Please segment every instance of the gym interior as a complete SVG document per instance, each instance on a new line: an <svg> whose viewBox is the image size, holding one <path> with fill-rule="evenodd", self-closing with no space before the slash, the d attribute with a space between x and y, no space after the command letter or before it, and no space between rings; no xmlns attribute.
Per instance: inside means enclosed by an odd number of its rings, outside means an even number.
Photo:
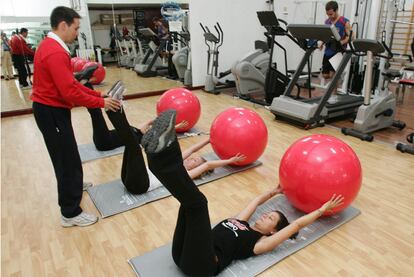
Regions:
<svg viewBox="0 0 414 277"><path fill-rule="evenodd" d="M338 0L338 14L348 19L347 43L342 44L338 29L327 23L326 1L312 0L211 0L207 1L105 0L3 0L0 30L10 39L15 31L28 28L26 43L35 51L51 29L49 17L54 7L65 6L74 9L81 17L78 39L69 46L74 77L81 83L101 92L108 92L119 79L123 84L122 107L132 127L157 118L162 97L169 91L179 91L166 102L182 95L191 95L199 104L184 113L184 120L193 122L178 141L182 149L190 148L209 136L211 143L199 151L202 156L213 153L222 159L241 154L261 163L226 177L222 176L198 188L207 197L211 225L235 216L255 197L281 185L290 204L302 214L307 213L291 199L286 179L294 179L304 185L297 191L299 202L313 193L327 201L336 188L350 190L341 181L352 175L361 175L348 208L314 222L322 225L338 218L350 208L359 211L355 217L325 231L315 239L310 237L316 224L299 231L299 239L291 241L292 249L273 250L268 262L254 262L255 257L235 262L218 276L411 276L414 259L414 148L413 144L414 128L414 0ZM2 70L1 96L1 276L185 276L175 265L171 258L149 255L172 242L180 203L173 197L167 195L132 207L138 198L126 191L119 198L109 200L128 207L123 210L105 215L98 205L100 195L90 188L83 192L81 206L84 211L98 215L99 220L91 226L67 228L60 226L56 176L45 143L34 118L31 97L35 70L33 57L27 54L24 61L30 88L19 86L18 70L13 66L11 79ZM78 146L89 145L98 157L82 161L83 183L92 183L94 189L120 179L123 161L122 152L112 153L97 150L93 144L94 132L88 110L83 107L74 107L71 111L72 126ZM327 44L336 44L340 49L329 61L334 73L329 79L321 71ZM300 151L288 176L282 173L292 147L307 141L308 146ZM318 162L329 156L322 165L305 157L315 150L324 137L339 143L313 155ZM266 132L259 131L241 114L254 113L254 119L265 124ZM358 171L347 165L341 151L352 156L360 165ZM232 109L237 111L219 124L217 117ZM232 125L231 116L241 117L242 123ZM105 114L104 120L110 130L115 128ZM235 150L230 154L219 153L222 147ZM225 168L240 168L233 164ZM261 141L265 146L257 150ZM142 258L135 265L135 257Z"/></svg>

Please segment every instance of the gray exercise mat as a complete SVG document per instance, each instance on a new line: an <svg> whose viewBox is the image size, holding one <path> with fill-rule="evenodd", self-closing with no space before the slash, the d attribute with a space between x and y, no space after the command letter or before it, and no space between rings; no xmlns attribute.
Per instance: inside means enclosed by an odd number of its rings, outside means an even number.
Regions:
<svg viewBox="0 0 414 277"><path fill-rule="evenodd" d="M170 196L170 192L165 187L161 186L143 194L135 195L128 192L120 179L107 183L90 187L87 190L94 204L101 214L102 218L108 217L132 209L136 208L150 202ZM194 181L197 186L225 177L232 174L237 173L263 164L259 161L242 167L228 166L217 168L211 173L195 180ZM207 160L215 160L219 158L214 153L210 153L202 156Z"/></svg>
<svg viewBox="0 0 414 277"><path fill-rule="evenodd" d="M177 133L177 138L179 139L189 137L204 135L208 135L208 133L201 131L198 128L194 127L185 132L181 133Z"/></svg>
<svg viewBox="0 0 414 277"><path fill-rule="evenodd" d="M121 154L124 152L124 146L119 147L112 150L104 151L100 151L96 149L95 145L92 143L90 144L86 144L78 145L79 155L80 153L81 162L84 163L95 160ZM183 133L177 133L177 138L179 139L196 136L202 135L206 135L209 134L201 131L200 132L197 128L193 128Z"/></svg>
<svg viewBox="0 0 414 277"><path fill-rule="evenodd" d="M121 154L124 152L124 146L119 147L112 150L105 151L101 151L97 150L94 144L81 144L83 145L78 145L78 148L82 164L83 163L88 162L94 160L108 157Z"/></svg>
<svg viewBox="0 0 414 277"><path fill-rule="evenodd" d="M224 277L250 277L255 276L292 254L305 247L331 231L337 228L360 214L359 210L353 207L349 207L340 213L330 217L321 218L312 224L302 229L299 234L296 240L287 240L271 252L246 259L235 261L231 264L217 276ZM133 258L128 261L137 275L141 277L150 277L154 276L163 277L183 277L185 276L178 268L173 261L171 255L171 243L170 243L143 255ZM259 207L249 222L251 224L264 212L279 210L283 212L291 222L304 214L292 207L284 195L282 195L269 200Z"/></svg>

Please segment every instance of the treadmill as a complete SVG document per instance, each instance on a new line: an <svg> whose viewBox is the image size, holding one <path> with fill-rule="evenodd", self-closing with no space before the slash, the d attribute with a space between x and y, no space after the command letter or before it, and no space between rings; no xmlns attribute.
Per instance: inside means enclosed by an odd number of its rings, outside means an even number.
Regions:
<svg viewBox="0 0 414 277"><path fill-rule="evenodd" d="M163 66L159 57L160 53L164 49L166 44L166 40L160 40L160 43L158 47L151 41L150 46L142 60L140 64L136 64L134 68L138 75L145 77L154 77L158 75L160 70L167 70L169 67ZM150 28L143 28L138 30L143 36L147 38L152 38L157 36Z"/></svg>
<svg viewBox="0 0 414 277"><path fill-rule="evenodd" d="M288 27L289 32L298 39L306 39L308 44L306 52L298 66L283 95L274 98L270 107L270 111L275 115L276 119L281 119L302 127L306 129L323 126L326 121L336 118L343 118L347 116L355 115L359 106L363 104L364 100L363 96L347 94L338 94L338 99L336 103L327 103L349 61L352 55L352 51L344 51L342 59L330 83L326 89L322 97L299 99L293 99L291 95L295 85L299 78L312 53L317 49L317 41L322 41L326 43L333 39L339 41L340 37L334 25L289 24Z"/></svg>

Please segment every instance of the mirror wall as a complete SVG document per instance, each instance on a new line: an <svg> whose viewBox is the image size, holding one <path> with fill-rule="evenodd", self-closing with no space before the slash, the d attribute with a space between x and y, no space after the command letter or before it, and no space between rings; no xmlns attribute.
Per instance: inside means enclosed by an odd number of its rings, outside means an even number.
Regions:
<svg viewBox="0 0 414 277"><path fill-rule="evenodd" d="M149 28L156 32L152 19L156 17L162 18L160 11L161 4L121 4L110 3L98 4L87 4L81 1L87 9L87 20L85 20L85 13L81 14L83 18L80 24L89 24L94 46L101 48L102 61L106 71L106 76L103 82L95 87L98 90L104 91L110 88L113 83L118 80L123 80L127 88L126 97L136 97L160 93L170 88L183 86L182 82L176 79L170 79L165 76L160 76L145 78L138 75L133 69L119 66L121 57L128 53L133 54L132 44L131 40L134 40L136 51L139 52L139 44L143 45L144 51L149 47L147 41L138 42L136 28L137 16L140 20L141 28ZM23 27L29 30L27 42L35 49L50 29L49 15L54 6L61 5L69 6L68 3L50 3L50 10L41 12L35 10L33 16L30 15L30 7L25 13L25 17L15 12L15 2L5 0L5 4L12 8L4 9L1 13L0 29L5 32L10 40L12 32ZM2 77L1 82L1 112L3 116L31 112L30 90L23 90L19 87L17 79L7 81ZM84 38L80 35L78 41L69 47L75 55L77 48L84 48ZM164 66L168 66L168 55L161 50L161 60ZM115 44L112 30L115 22L116 32L122 36ZM32 75L33 73L33 65L29 58L28 63ZM184 4L184 8L188 8L188 4ZM50 0L41 0L45 3ZM169 23L164 23L167 27Z"/></svg>

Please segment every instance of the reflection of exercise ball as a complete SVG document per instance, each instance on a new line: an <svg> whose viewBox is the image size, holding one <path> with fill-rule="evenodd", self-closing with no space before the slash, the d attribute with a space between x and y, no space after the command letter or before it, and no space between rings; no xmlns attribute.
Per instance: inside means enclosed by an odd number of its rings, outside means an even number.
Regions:
<svg viewBox="0 0 414 277"><path fill-rule="evenodd" d="M105 78L106 74L106 72L102 64L95 62L88 62L83 66L82 70L83 70L89 67L89 66L98 65L97 69L94 72L90 81L91 84L94 85L100 84Z"/></svg>
<svg viewBox="0 0 414 277"><path fill-rule="evenodd" d="M76 62L75 60L73 67L74 73L81 71L86 63L88 63L88 60L83 59L79 58Z"/></svg>
<svg viewBox="0 0 414 277"><path fill-rule="evenodd" d="M268 136L267 128L261 117L254 111L244 108L229 108L218 115L213 122L210 129L210 141L214 151L220 159L227 159L232 157L239 153L246 156L245 160L236 164L239 165L245 165L256 161L263 153L267 144Z"/></svg>
<svg viewBox="0 0 414 277"><path fill-rule="evenodd" d="M284 193L293 206L304 212L308 213L317 209L324 203L331 198L333 194L339 195L340 193L344 198L344 203L340 206L336 207L331 213L336 213L344 209L350 205L356 197L360 189L362 178L361 164L357 156L350 146L339 139L332 136L324 135L311 135L298 140L289 147L282 158L279 169L279 181Z"/></svg>
<svg viewBox="0 0 414 277"><path fill-rule="evenodd" d="M72 71L75 72L74 70L74 66L77 61L81 59L80 57L75 57L71 58L71 63Z"/></svg>
<svg viewBox="0 0 414 277"><path fill-rule="evenodd" d="M192 128L197 122L200 116L201 112L201 108L200 103L196 95L190 91L184 88L175 88L166 91L159 99L156 106L157 114L169 109L173 109L177 111L176 120L176 125L185 120L189 124L184 128L179 128L175 130L178 132L185 132Z"/></svg>

